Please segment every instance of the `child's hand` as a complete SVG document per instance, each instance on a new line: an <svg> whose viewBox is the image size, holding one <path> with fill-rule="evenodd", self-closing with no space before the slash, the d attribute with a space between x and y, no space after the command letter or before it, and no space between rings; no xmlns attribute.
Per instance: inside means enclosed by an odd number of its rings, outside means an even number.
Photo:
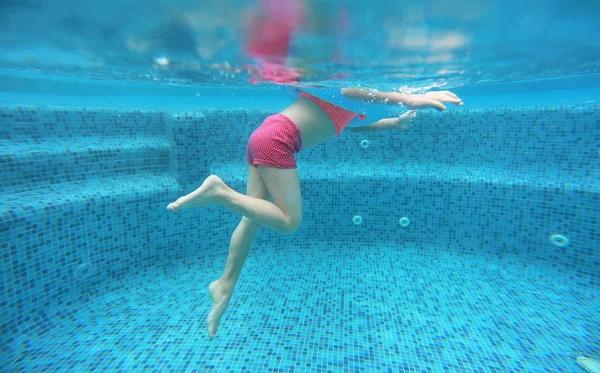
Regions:
<svg viewBox="0 0 600 373"><path fill-rule="evenodd" d="M452 103L462 107L463 103L461 99L450 91L431 91L424 94L411 94L406 96L408 96L405 103L408 108L412 109L416 109L433 108L443 112L446 108L442 103Z"/></svg>
<svg viewBox="0 0 600 373"><path fill-rule="evenodd" d="M410 110L397 117L390 117L381 119L376 122L370 124L366 126L358 127L350 127L347 129L356 132L368 132L388 130L405 130L410 127L414 118L416 114L416 110Z"/></svg>

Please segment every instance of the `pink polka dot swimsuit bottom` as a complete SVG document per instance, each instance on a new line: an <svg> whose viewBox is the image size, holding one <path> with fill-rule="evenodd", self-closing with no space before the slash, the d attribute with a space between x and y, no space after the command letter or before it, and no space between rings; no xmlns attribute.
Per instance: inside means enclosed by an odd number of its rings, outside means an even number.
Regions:
<svg viewBox="0 0 600 373"><path fill-rule="evenodd" d="M282 114L276 114L268 117L263 122L251 135L248 141L246 160L249 164L255 167L259 165L276 168L287 169L297 168L294 154L300 151L301 147L301 136L299 131L295 124L288 118Z"/></svg>

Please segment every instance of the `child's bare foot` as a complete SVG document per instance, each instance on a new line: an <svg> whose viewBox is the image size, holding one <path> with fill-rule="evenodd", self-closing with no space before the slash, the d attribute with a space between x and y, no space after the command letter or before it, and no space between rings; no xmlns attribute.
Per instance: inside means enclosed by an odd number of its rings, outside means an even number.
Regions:
<svg viewBox="0 0 600 373"><path fill-rule="evenodd" d="M229 188L220 178L215 175L208 176L200 187L193 192L185 196L181 197L174 202L168 205L167 209L171 211L175 211L181 208L199 207L210 204L218 203L222 199L223 195Z"/></svg>
<svg viewBox="0 0 600 373"><path fill-rule="evenodd" d="M411 124L416 115L416 110L409 110L401 115L397 118L393 118L394 122L394 127L398 128L403 130L409 128Z"/></svg>
<svg viewBox="0 0 600 373"><path fill-rule="evenodd" d="M210 284L208 289L209 295L212 301L212 307L207 320L208 335L212 339L217 333L221 318L225 312L231 298L232 292L226 292L218 279Z"/></svg>

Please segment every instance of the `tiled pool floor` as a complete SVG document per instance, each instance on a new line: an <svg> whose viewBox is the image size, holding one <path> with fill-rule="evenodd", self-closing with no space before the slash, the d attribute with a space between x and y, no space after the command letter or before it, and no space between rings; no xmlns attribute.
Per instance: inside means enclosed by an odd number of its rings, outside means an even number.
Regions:
<svg viewBox="0 0 600 373"><path fill-rule="evenodd" d="M577 355L591 355L600 349L600 327L597 321L600 298L565 286L536 282L534 272L498 270L482 258L429 251L425 248L332 243L328 244L307 244L303 247L254 247L216 338L211 341L206 337L205 322L210 306L205 286L219 274L224 260L195 260L160 269L151 267L144 279L131 279L124 290L82 305L80 311L64 318L54 317L47 332L37 337L26 336L15 342L11 372L86 372L90 371L155 372L205 371L226 372L584 372L575 362Z"/></svg>

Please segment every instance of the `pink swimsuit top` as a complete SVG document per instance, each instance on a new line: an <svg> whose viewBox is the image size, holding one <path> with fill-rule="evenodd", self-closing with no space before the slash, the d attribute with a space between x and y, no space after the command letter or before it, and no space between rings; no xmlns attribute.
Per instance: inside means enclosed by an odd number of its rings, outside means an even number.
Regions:
<svg viewBox="0 0 600 373"><path fill-rule="evenodd" d="M336 130L336 136L339 136L340 133L357 114L334 105L307 93L303 91L301 91L300 97L305 97L311 100L317 104L330 118L334 125ZM364 115L358 115L363 119L364 119Z"/></svg>

